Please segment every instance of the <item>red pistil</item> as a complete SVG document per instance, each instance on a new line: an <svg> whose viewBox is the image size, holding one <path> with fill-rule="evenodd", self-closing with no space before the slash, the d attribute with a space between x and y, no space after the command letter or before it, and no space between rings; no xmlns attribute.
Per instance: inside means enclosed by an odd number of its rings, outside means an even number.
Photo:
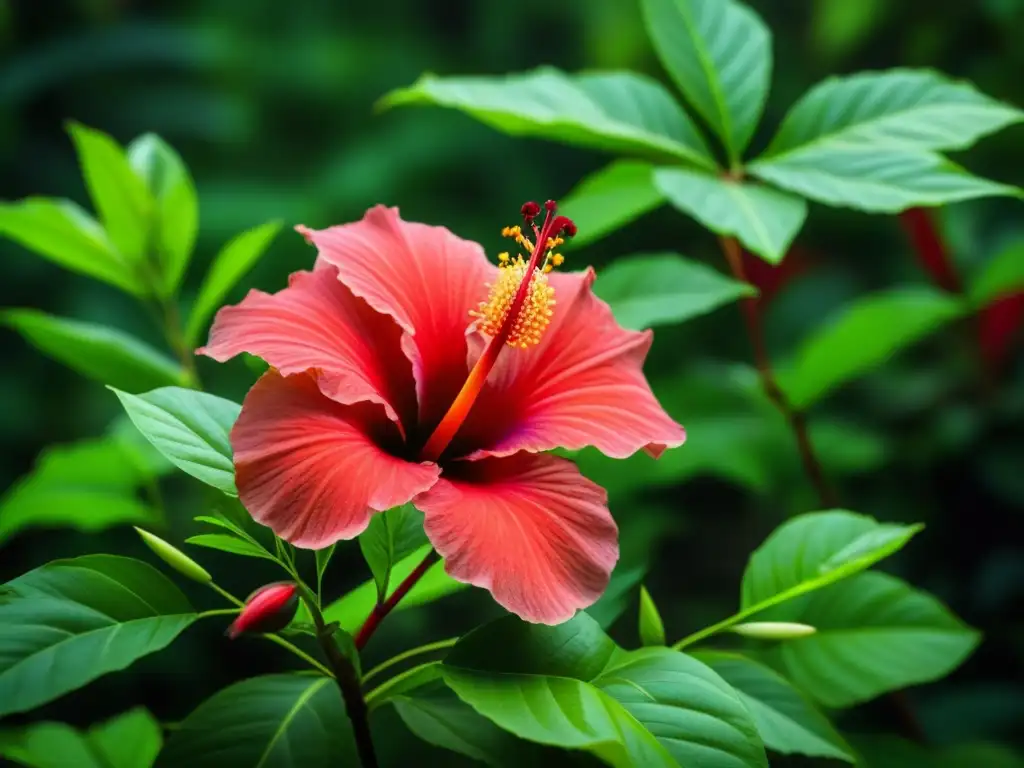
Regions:
<svg viewBox="0 0 1024 768"><path fill-rule="evenodd" d="M508 340L515 322L522 310L530 290L531 279L547 249L548 240L565 233L571 236L575 234L576 228L573 222L565 216L553 216L558 207L555 201L549 199L544 206L546 213L544 222L537 232L536 239L524 277L516 293L502 326L487 344L450 408L429 438L420 452L420 461L437 461L461 427L467 417L499 355ZM528 202L521 207L524 219L530 220L527 214L539 215L539 206L533 202Z"/></svg>

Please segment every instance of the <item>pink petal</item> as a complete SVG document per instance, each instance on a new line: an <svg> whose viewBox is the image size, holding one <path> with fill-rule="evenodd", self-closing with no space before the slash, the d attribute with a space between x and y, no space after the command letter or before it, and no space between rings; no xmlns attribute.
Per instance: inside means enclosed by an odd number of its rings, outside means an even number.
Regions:
<svg viewBox="0 0 1024 768"><path fill-rule="evenodd" d="M366 528L374 511L382 511L407 502L433 485L439 473L437 465L413 463L390 454L403 446L397 426L385 418L380 406L367 403L345 406L323 396L312 376L301 374L287 378L272 370L261 377L248 394L231 435L239 498L255 519L298 547L321 548L341 539L352 539Z"/></svg>
<svg viewBox="0 0 1024 768"><path fill-rule="evenodd" d="M582 476L571 461L553 456L523 453L505 458L453 463L431 489L415 498L413 503L425 513L425 532L436 549L445 559L445 570L457 580L488 589L499 604L528 621L555 625L572 617L576 610L592 605L603 592L618 557L617 527L606 506L606 491Z"/></svg>
<svg viewBox="0 0 1024 768"><path fill-rule="evenodd" d="M402 221L396 208L376 207L370 210L361 221L320 230L298 228L319 250L319 259L338 268L341 281L377 311L392 316L405 332L401 346L412 362L419 400L420 419L426 436L451 405L468 374L465 332L471 321L469 313L487 294L486 284L496 272L478 244L458 238L447 229Z"/></svg>
<svg viewBox="0 0 1024 768"><path fill-rule="evenodd" d="M340 403L372 402L384 405L389 419L411 425L415 423L415 394L410 365L399 352L401 331L391 318L373 310L339 281L337 270L325 265L312 272L295 272L290 277L288 287L273 296L253 289L240 304L220 310L213 325L208 345L196 351L223 362L243 352L259 356L285 376L308 371L314 374L322 393Z"/></svg>
<svg viewBox="0 0 1024 768"><path fill-rule="evenodd" d="M679 446L685 441L685 431L661 408L641 370L654 334L627 330L617 324L607 304L592 294L593 270L580 273L552 273L549 278L556 291L554 317L540 344L530 349L507 349L502 352L484 390L453 445L451 455L469 454L469 458L509 455L519 451L541 452L559 447L575 450L591 445L613 458L625 458L642 448L657 458L666 448ZM471 340L478 356L485 341L478 333Z"/></svg>

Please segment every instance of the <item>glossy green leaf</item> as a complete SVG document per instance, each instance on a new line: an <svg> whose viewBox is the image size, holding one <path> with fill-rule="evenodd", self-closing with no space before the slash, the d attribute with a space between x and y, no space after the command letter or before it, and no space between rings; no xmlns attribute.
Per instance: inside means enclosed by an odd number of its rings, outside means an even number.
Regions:
<svg viewBox="0 0 1024 768"><path fill-rule="evenodd" d="M11 309L0 312L0 323L14 329L39 350L85 376L102 383L133 392L145 391L159 386L181 384L185 375L180 365L169 357L126 333L98 324L57 317L33 309Z"/></svg>
<svg viewBox="0 0 1024 768"><path fill-rule="evenodd" d="M186 598L169 579L147 563L124 557L108 555L91 555L68 560L56 560L14 579L5 586L4 598L0 603L0 716L27 711L83 686L102 675L126 668L139 658L164 648L197 618Z"/></svg>
<svg viewBox="0 0 1024 768"><path fill-rule="evenodd" d="M271 221L237 235L219 251L205 277L187 321L185 335L186 343L191 346L198 343L211 317L230 291L249 271L264 253L281 229L282 221Z"/></svg>
<svg viewBox="0 0 1024 768"><path fill-rule="evenodd" d="M747 182L738 182L680 168L659 168L654 173L655 185L663 192L671 204L716 233L735 237L748 249L774 265L781 261L806 218L807 206L803 199L764 185Z"/></svg>
<svg viewBox="0 0 1024 768"><path fill-rule="evenodd" d="M845 144L812 145L808 150L761 159L748 166L751 173L768 182L803 196L831 206L852 208L875 213L894 213L916 206L937 206L990 196L1021 196L1020 189L974 176L950 161L934 153L914 150L895 144L877 146Z"/></svg>
<svg viewBox="0 0 1024 768"><path fill-rule="evenodd" d="M939 679L958 667L979 643L979 634L962 622L935 598L887 574L869 571L814 594L806 603L780 607L786 619L814 625L819 631L810 637L788 641L780 646L779 655L787 675L799 688L830 708L848 706L876 697L885 692Z"/></svg>
<svg viewBox="0 0 1024 768"><path fill-rule="evenodd" d="M761 737L768 749L785 754L801 754L855 762L851 748L824 715L799 690L769 667L739 654L715 651L697 651L693 656L712 669L735 690L752 716Z"/></svg>
<svg viewBox="0 0 1024 768"><path fill-rule="evenodd" d="M36 722L18 729L0 730L0 757L5 757L29 768L149 768L154 764L162 744L162 732L159 724L145 709L137 708L92 727L86 731L80 731L64 723L52 722Z"/></svg>
<svg viewBox="0 0 1024 768"><path fill-rule="evenodd" d="M185 472L229 495L237 495L234 483L234 471L229 433L240 411L240 405L210 394L177 387L163 387L138 396L114 390L132 421L143 435L169 460Z"/></svg>
<svg viewBox="0 0 1024 768"><path fill-rule="evenodd" d="M13 485L0 500L0 543L27 528L69 527L89 533L120 525L160 525L162 515L138 498L138 490L151 482L156 475L147 467L141 466L130 447L110 436L47 448L40 456L33 470Z"/></svg>
<svg viewBox="0 0 1024 768"><path fill-rule="evenodd" d="M375 580L370 579L323 609L326 622L338 621L342 628L350 632L356 632L372 610L377 600L377 588ZM444 570L443 561L434 564L397 605L394 610L403 610L432 602L454 592L466 589L469 585L453 580ZM392 585L398 585L417 567L431 550L429 545L420 548L396 564L392 569L390 581Z"/></svg>
<svg viewBox="0 0 1024 768"><path fill-rule="evenodd" d="M131 168L145 181L155 202L153 225L156 255L160 265L162 295L170 296L175 293L183 278L193 251L198 228L199 214L198 199L191 175L178 153L156 134L144 134L128 145L127 154Z"/></svg>
<svg viewBox="0 0 1024 768"><path fill-rule="evenodd" d="M132 168L122 147L108 135L100 131L72 122L69 126L69 131L74 142L85 181L90 197L110 240L129 263L139 263L153 257L149 240L155 203L144 181Z"/></svg>
<svg viewBox="0 0 1024 768"><path fill-rule="evenodd" d="M253 557L277 561L275 557L261 547L248 540L234 535L222 534L200 534L186 539L185 543L249 557Z"/></svg>
<svg viewBox="0 0 1024 768"><path fill-rule="evenodd" d="M426 686L429 690L417 690L414 695L398 698L394 703L395 709L408 728L423 741L466 756L491 766L511 768L531 764L541 758L541 748L516 738L480 715L442 684Z"/></svg>
<svg viewBox="0 0 1024 768"><path fill-rule="evenodd" d="M457 109L496 129L511 135L533 136L618 153L633 153L674 159L709 169L714 168L714 161L692 121L664 88L654 80L634 73L622 72L569 75L549 67L542 67L529 72L498 77L473 77L441 78L427 74L410 87L391 92L382 101L382 105L431 104Z"/></svg>
<svg viewBox="0 0 1024 768"><path fill-rule="evenodd" d="M791 108L764 156L796 155L825 146L842 146L854 143L870 147L895 144L923 150L946 150L965 149L981 137L1024 119L1024 112L985 96L968 83L954 81L931 70L893 69L888 71L859 73L849 76L828 78L812 88Z"/></svg>
<svg viewBox="0 0 1024 768"><path fill-rule="evenodd" d="M305 675L266 675L245 680L221 690L196 708L170 737L156 765L165 767L220 768L227 766L250 766L262 768L333 768L344 765L358 765L349 722L337 687L331 678Z"/></svg>
<svg viewBox="0 0 1024 768"><path fill-rule="evenodd" d="M589 751L612 765L688 765L701 760L723 766L767 766L762 745L737 695L713 672L689 656L658 647L627 653L618 648L586 613L579 613L571 620L555 627L527 624L512 616L489 623L467 635L450 651L443 664L445 680L464 702L505 730L532 742Z"/></svg>
<svg viewBox="0 0 1024 768"><path fill-rule="evenodd" d="M901 549L923 526L879 523L870 517L842 510L833 510L799 515L780 526L752 553L743 577L741 592L741 608L745 610L774 605L821 588L862 571ZM785 614L771 619L799 621Z"/></svg>
<svg viewBox="0 0 1024 768"><path fill-rule="evenodd" d="M647 30L662 63L688 101L722 139L731 161L737 161L746 147L760 119L769 91L772 67L771 34L765 24L748 6L734 0L643 0L642 4Z"/></svg>
<svg viewBox="0 0 1024 768"><path fill-rule="evenodd" d="M144 296L150 291L135 266L129 264L111 243L101 226L85 211L71 201L45 198L29 198L17 202L0 204L0 234L17 242L26 248L66 269L104 281L136 296Z"/></svg>
<svg viewBox="0 0 1024 768"><path fill-rule="evenodd" d="M586 609L587 614L593 618L601 628L606 630L611 627L622 614L627 610L633 599L633 591L640 583L647 571L646 564L626 566L620 558L612 574L609 583L603 594L593 605Z"/></svg>
<svg viewBox="0 0 1024 768"><path fill-rule="evenodd" d="M639 330L651 327L678 323L706 313L742 297L756 294L756 289L749 285L736 281L705 265L673 253L638 254L620 258L600 273L594 284L595 293L610 305L617 320L624 327Z"/></svg>
<svg viewBox="0 0 1024 768"><path fill-rule="evenodd" d="M977 308L981 308L1001 297L1024 291L1024 241L1018 240L1001 249L985 263L971 281L969 293L972 304Z"/></svg>
<svg viewBox="0 0 1024 768"><path fill-rule="evenodd" d="M922 286L889 289L864 296L837 311L805 340L789 363L780 367L777 378L795 408L805 408L813 404L837 387L883 363L901 349L910 345L964 313L965 307L959 299L936 289Z"/></svg>
<svg viewBox="0 0 1024 768"><path fill-rule="evenodd" d="M360 548L377 586L378 601L382 603L388 594L391 572L395 564L426 543L426 537L423 528L423 514L410 504L405 504L375 515L364 533L359 536Z"/></svg>
<svg viewBox="0 0 1024 768"><path fill-rule="evenodd" d="M577 226L578 232L570 241L574 248L596 241L662 205L665 201L665 195L654 185L653 178L654 167L648 163L628 160L619 160L586 177L563 198L559 202L559 212L571 218Z"/></svg>
<svg viewBox="0 0 1024 768"><path fill-rule="evenodd" d="M653 600L645 587L641 585L640 592L639 615L639 625L638 632L642 646L664 646L666 642L664 626L659 612Z"/></svg>
<svg viewBox="0 0 1024 768"><path fill-rule="evenodd" d="M617 651L603 673L592 683L617 701L658 740L680 766L705 764L731 768L768 767L764 746L751 716L737 693L711 669L693 657L665 648L648 648L630 652Z"/></svg>

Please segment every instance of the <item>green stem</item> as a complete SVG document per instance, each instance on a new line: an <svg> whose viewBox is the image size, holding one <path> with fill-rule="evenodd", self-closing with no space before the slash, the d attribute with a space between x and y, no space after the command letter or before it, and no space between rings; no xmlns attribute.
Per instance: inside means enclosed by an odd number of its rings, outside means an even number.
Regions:
<svg viewBox="0 0 1024 768"><path fill-rule="evenodd" d="M352 661L344 655L333 637L333 626L326 625L315 596L303 582L297 580L297 585L310 613L317 631L317 638L332 670L343 700L346 712L353 726L353 733L361 765L365 768L377 768L378 764L369 727L368 710L361 688L358 672Z"/></svg>
<svg viewBox="0 0 1024 768"><path fill-rule="evenodd" d="M389 679L366 694L365 699L368 708L374 709L378 700L407 679L419 673L425 668L439 662L427 662L427 663L415 666Z"/></svg>
<svg viewBox="0 0 1024 768"><path fill-rule="evenodd" d="M372 669L363 676L364 683L388 669L410 658L420 655L449 648L455 645L458 639L457 637L453 637L424 645L403 652L383 662Z"/></svg>

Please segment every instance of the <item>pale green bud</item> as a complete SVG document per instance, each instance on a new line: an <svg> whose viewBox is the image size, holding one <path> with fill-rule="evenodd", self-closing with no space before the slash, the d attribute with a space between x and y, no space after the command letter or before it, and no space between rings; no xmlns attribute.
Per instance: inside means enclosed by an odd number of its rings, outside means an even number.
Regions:
<svg viewBox="0 0 1024 768"><path fill-rule="evenodd" d="M183 576L203 584L208 584L212 582L212 576L197 563L185 554L167 542L151 533L135 526L135 529L147 546L163 561Z"/></svg>
<svg viewBox="0 0 1024 768"><path fill-rule="evenodd" d="M786 622L749 622L732 626L731 631L746 637L769 640L785 640L805 637L815 634L817 630L814 626L800 623Z"/></svg>

